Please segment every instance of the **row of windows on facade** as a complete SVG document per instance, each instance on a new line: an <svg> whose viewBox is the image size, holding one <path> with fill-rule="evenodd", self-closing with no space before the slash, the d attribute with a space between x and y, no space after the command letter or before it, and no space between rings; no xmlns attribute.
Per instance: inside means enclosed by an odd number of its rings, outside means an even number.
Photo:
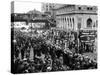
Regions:
<svg viewBox="0 0 100 75"><path fill-rule="evenodd" d="M91 7L86 7L88 8L84 8L87 10L93 10L93 8ZM82 10L83 8L82 7L78 7L79 10Z"/></svg>
<svg viewBox="0 0 100 75"><path fill-rule="evenodd" d="M74 8L65 8L58 10L57 13L62 13L75 10ZM78 10L91 11L95 9L92 7L88 7L84 8L82 7L78 7Z"/></svg>
<svg viewBox="0 0 100 75"><path fill-rule="evenodd" d="M46 11L49 11L55 7L54 5L46 5L45 8Z"/></svg>
<svg viewBox="0 0 100 75"><path fill-rule="evenodd" d="M55 6L53 5L46 5L46 8L53 8Z"/></svg>

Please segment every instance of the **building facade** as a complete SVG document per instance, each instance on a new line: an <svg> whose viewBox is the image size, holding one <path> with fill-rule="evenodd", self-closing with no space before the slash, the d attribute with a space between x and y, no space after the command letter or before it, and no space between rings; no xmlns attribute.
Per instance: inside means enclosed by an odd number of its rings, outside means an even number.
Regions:
<svg viewBox="0 0 100 75"><path fill-rule="evenodd" d="M98 22L97 18L98 20L97 15L97 7L96 6L92 6L78 5L63 5L62 7L58 8L54 8L54 9L56 20L57 27L60 28L64 29L77 31L78 30L86 30L84 29L89 30L89 29L92 30L90 29L95 30L97 29Z"/></svg>
<svg viewBox="0 0 100 75"><path fill-rule="evenodd" d="M43 12L51 12L52 10L53 8L54 10L55 4L53 3L42 3L42 8L41 8Z"/></svg>

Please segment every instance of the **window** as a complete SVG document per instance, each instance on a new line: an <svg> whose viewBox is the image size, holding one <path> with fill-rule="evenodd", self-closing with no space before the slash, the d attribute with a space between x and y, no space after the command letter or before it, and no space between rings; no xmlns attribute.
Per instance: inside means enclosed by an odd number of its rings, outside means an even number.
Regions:
<svg viewBox="0 0 100 75"><path fill-rule="evenodd" d="M89 9L92 10L92 7Z"/></svg>
<svg viewBox="0 0 100 75"><path fill-rule="evenodd" d="M81 10L81 7L78 7L79 10Z"/></svg>
<svg viewBox="0 0 100 75"><path fill-rule="evenodd" d="M71 17L70 20L70 26L72 27Z"/></svg>
<svg viewBox="0 0 100 75"><path fill-rule="evenodd" d="M50 9L52 9L52 6L49 6Z"/></svg>
<svg viewBox="0 0 100 75"><path fill-rule="evenodd" d="M73 29L74 27L74 17L72 20L73 24Z"/></svg>
<svg viewBox="0 0 100 75"><path fill-rule="evenodd" d="M66 22L66 17L65 20Z"/></svg>
<svg viewBox="0 0 100 75"><path fill-rule="evenodd" d="M89 7L87 7L87 10L89 10Z"/></svg>
<svg viewBox="0 0 100 75"><path fill-rule="evenodd" d="M74 17L73 19L73 26L74 24Z"/></svg>
<svg viewBox="0 0 100 75"><path fill-rule="evenodd" d="M90 17L87 21L87 27L92 27L92 19Z"/></svg>
<svg viewBox="0 0 100 75"><path fill-rule="evenodd" d="M96 27L98 27L98 21L96 21Z"/></svg>
<svg viewBox="0 0 100 75"><path fill-rule="evenodd" d="M96 27L96 24L94 22L93 27Z"/></svg>
<svg viewBox="0 0 100 75"><path fill-rule="evenodd" d="M87 7L87 10L93 10L93 8L91 7Z"/></svg>
<svg viewBox="0 0 100 75"><path fill-rule="evenodd" d="M68 25L69 27L69 18L67 18Z"/></svg>

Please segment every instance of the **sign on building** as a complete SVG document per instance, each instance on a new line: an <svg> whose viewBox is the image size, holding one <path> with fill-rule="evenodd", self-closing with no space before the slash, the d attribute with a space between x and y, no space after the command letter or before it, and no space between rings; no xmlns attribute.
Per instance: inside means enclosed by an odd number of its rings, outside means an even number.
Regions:
<svg viewBox="0 0 100 75"><path fill-rule="evenodd" d="M89 30L81 30L79 33L79 38L81 42L94 42L96 37L97 36L96 31L92 30L93 31Z"/></svg>

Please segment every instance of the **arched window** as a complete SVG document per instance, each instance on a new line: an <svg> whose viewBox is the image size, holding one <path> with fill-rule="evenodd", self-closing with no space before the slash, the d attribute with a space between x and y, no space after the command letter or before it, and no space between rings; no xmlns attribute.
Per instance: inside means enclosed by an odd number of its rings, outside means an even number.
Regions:
<svg viewBox="0 0 100 75"><path fill-rule="evenodd" d="M70 25L72 28L72 21L70 17Z"/></svg>
<svg viewBox="0 0 100 75"><path fill-rule="evenodd" d="M96 27L96 25L94 21L93 27Z"/></svg>
<svg viewBox="0 0 100 75"><path fill-rule="evenodd" d="M92 27L92 19L90 17L87 21L87 27Z"/></svg>
<svg viewBox="0 0 100 75"><path fill-rule="evenodd" d="M74 18L72 19L73 21L73 26L74 24Z"/></svg>
<svg viewBox="0 0 100 75"><path fill-rule="evenodd" d="M73 30L74 28L74 18L72 18L73 26Z"/></svg>
<svg viewBox="0 0 100 75"><path fill-rule="evenodd" d="M81 7L78 7L79 10L81 10Z"/></svg>
<svg viewBox="0 0 100 75"><path fill-rule="evenodd" d="M68 25L69 27L69 18L67 18Z"/></svg>
<svg viewBox="0 0 100 75"><path fill-rule="evenodd" d="M65 20L66 22L66 18L65 16Z"/></svg>

